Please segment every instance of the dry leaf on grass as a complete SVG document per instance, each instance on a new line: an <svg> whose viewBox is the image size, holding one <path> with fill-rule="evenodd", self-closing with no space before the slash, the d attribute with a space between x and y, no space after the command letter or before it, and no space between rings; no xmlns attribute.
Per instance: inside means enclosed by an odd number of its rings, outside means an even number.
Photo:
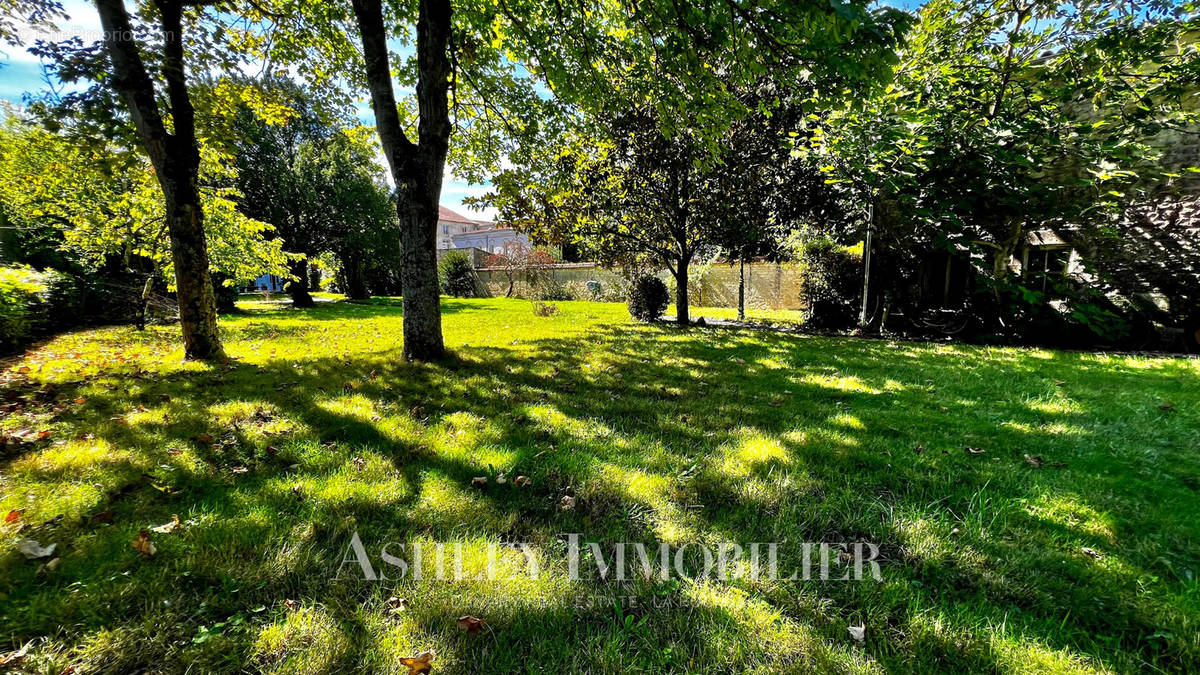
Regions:
<svg viewBox="0 0 1200 675"><path fill-rule="evenodd" d="M564 496L560 501L560 508L563 510L571 510L575 508L576 502L575 498L570 496Z"/></svg>
<svg viewBox="0 0 1200 675"><path fill-rule="evenodd" d="M13 509L8 512L4 519L4 524L10 524L18 522L25 511L25 509Z"/></svg>
<svg viewBox="0 0 1200 675"><path fill-rule="evenodd" d="M469 634L477 634L487 625L485 620L472 616L469 615L458 618L457 622L459 626Z"/></svg>
<svg viewBox="0 0 1200 675"><path fill-rule="evenodd" d="M156 554L157 550L155 546L150 539L151 535L150 531L146 529L141 529L136 539L131 542L131 546L145 557L149 558Z"/></svg>
<svg viewBox="0 0 1200 675"><path fill-rule="evenodd" d="M968 446L965 449L966 452L970 454L983 454L987 451L985 449Z"/></svg>
<svg viewBox="0 0 1200 675"><path fill-rule="evenodd" d="M18 650L0 655L0 666L7 669L16 667L24 660L28 652L29 644L26 644Z"/></svg>
<svg viewBox="0 0 1200 675"><path fill-rule="evenodd" d="M1032 456L1028 454L1024 454L1024 459L1026 463L1030 466L1034 468L1041 468L1045 462L1041 456Z"/></svg>
<svg viewBox="0 0 1200 675"><path fill-rule="evenodd" d="M392 596L388 598L387 603L390 608L392 613L399 613L407 610L409 604L406 598Z"/></svg>
<svg viewBox="0 0 1200 675"><path fill-rule="evenodd" d="M47 546L42 546L38 541L30 539L22 539L17 546L19 552L23 554L29 560L52 556L58 544L52 543Z"/></svg>
<svg viewBox="0 0 1200 675"><path fill-rule="evenodd" d="M1084 547L1080 550L1085 554L1097 560L1103 557L1100 553L1088 547Z"/></svg>
<svg viewBox="0 0 1200 675"><path fill-rule="evenodd" d="M181 522L179 516L175 514L172 514L172 521L152 528L152 532L166 534L173 532L181 527Z"/></svg>
<svg viewBox="0 0 1200 675"><path fill-rule="evenodd" d="M194 440L200 443L205 444L211 444L215 441L214 437L210 434L206 433L202 433L194 437Z"/></svg>
<svg viewBox="0 0 1200 675"><path fill-rule="evenodd" d="M487 477L481 476L471 478L471 487L479 489L483 489L487 487L488 481Z"/></svg>
<svg viewBox="0 0 1200 675"><path fill-rule="evenodd" d="M848 629L850 636L856 641L860 643L865 643L865 626L849 626Z"/></svg>
<svg viewBox="0 0 1200 675"><path fill-rule="evenodd" d="M531 484L531 480L529 477L522 475L518 475L514 480L514 486L521 488L522 487L527 487Z"/></svg>
<svg viewBox="0 0 1200 675"><path fill-rule="evenodd" d="M418 675L431 672L431 663L434 657L433 652L427 651L413 657L405 657L400 659L400 664L409 668L409 675Z"/></svg>
<svg viewBox="0 0 1200 675"><path fill-rule="evenodd" d="M295 611L300 607L297 601L290 599L286 599L284 602L285 607L290 611Z"/></svg>

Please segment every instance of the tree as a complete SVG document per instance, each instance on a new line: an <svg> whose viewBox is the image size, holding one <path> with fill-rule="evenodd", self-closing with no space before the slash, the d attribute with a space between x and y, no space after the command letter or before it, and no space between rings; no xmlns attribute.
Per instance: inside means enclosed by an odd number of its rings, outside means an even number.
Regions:
<svg viewBox="0 0 1200 675"><path fill-rule="evenodd" d="M513 241L501 253L491 254L485 260L485 266L500 271L508 282L505 297L512 297L517 279L523 281L530 289L530 297L536 297L537 291L549 277L550 269L557 261L553 254L543 249L528 246L518 241Z"/></svg>
<svg viewBox="0 0 1200 675"><path fill-rule="evenodd" d="M419 125L416 144L405 133L399 116L393 86L381 0L352 0L354 13L357 20L378 134L398 192L397 211L400 219L404 322L403 356L410 360L429 360L441 357L444 349L441 327L435 228L451 129L448 100L451 66L447 50L451 36L451 6L449 0L418 0L417 55L419 65L416 91Z"/></svg>
<svg viewBox="0 0 1200 675"><path fill-rule="evenodd" d="M66 131L52 132L11 110L0 126L0 198L14 227L27 237L39 237L81 265L94 269L114 264L142 279L140 323L145 320L145 307L154 285L174 276L163 196L148 160L132 148L113 143L81 143ZM231 188L211 187L230 182L229 169L214 152L203 149L201 171L205 186L199 196L209 217L205 220L206 236L211 245L213 269L231 282L247 280L261 273L285 273L288 260L278 241L267 240L271 225L245 217L234 205L238 195Z"/></svg>
<svg viewBox="0 0 1200 675"><path fill-rule="evenodd" d="M375 160L379 153L371 129L353 123L344 111L321 100L290 80L278 78L263 82L258 88L273 91L273 98L287 106L288 112L280 118L263 117L249 106L240 106L234 115L230 148L238 167L238 187L243 197L239 203L244 212L275 225L287 251L303 254L293 261L288 291L295 306L312 306L307 261L329 251L339 257L348 296L361 300L369 295L365 277L368 253L382 252L391 263L399 243L395 212L381 170Z"/></svg>
<svg viewBox="0 0 1200 675"><path fill-rule="evenodd" d="M889 89L857 105L826 105L798 131L799 152L810 152L849 202L872 205L886 216L876 219L894 287L912 283L921 252L932 249L973 251L985 261L977 270L998 305L1012 288L1018 297L1044 297L1012 276L1009 260L1032 229L1052 228L1081 245L1119 228L1130 206L1153 200L1173 183L1152 138L1167 129L1188 127L1197 117L1181 103L1197 69L1196 51L1185 36L1197 26L1195 19L1177 20L1173 8L1150 2L1130 12L1110 2L1079 0L1065 4L1039 0L936 0L925 5Z"/></svg>
<svg viewBox="0 0 1200 675"><path fill-rule="evenodd" d="M95 0L105 35L104 41L112 69L111 85L123 98L142 145L152 164L164 197L166 227L171 243L171 249L186 359L211 359L224 357L217 325L216 307L209 267L209 256L198 184L201 159L195 124L195 112L188 91L183 42L183 3L179 0L157 0L155 6L162 43L162 72L166 90L166 111L171 123L170 133L159 110L155 87L144 62L133 25L122 0Z"/></svg>

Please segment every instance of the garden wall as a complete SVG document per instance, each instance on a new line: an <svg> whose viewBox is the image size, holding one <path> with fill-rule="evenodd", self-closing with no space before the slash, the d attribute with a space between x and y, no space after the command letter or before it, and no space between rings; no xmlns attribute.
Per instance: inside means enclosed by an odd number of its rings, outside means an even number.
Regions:
<svg viewBox="0 0 1200 675"><path fill-rule="evenodd" d="M799 294L801 274L798 269L785 264L757 262L746 264L746 307L765 309L803 309ZM694 265L689 291L694 306L737 307L739 270L737 264ZM619 272L601 267L594 263L569 263L553 266L550 274L557 284L572 290L579 299L593 299L585 292L587 282L594 281L601 285L600 300L618 300L623 295L624 281ZM505 296L508 289L508 279L503 270L483 267L476 270L478 279L477 292L484 297ZM525 295L523 284L517 281L515 295ZM672 286L673 282L669 273L663 271L660 275Z"/></svg>

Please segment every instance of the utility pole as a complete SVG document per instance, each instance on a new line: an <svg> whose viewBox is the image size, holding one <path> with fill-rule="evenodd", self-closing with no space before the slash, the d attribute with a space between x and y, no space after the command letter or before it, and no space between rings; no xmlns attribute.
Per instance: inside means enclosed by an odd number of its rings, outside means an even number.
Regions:
<svg viewBox="0 0 1200 675"><path fill-rule="evenodd" d="M868 206L868 213L867 228L864 246L864 263L862 305L859 322L860 328L865 328L867 324L868 306L870 265L872 241L873 209L873 197Z"/></svg>

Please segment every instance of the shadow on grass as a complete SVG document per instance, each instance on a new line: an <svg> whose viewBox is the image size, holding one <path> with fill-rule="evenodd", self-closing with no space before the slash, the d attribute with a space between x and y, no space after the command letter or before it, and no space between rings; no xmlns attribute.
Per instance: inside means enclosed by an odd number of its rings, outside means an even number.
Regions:
<svg viewBox="0 0 1200 675"><path fill-rule="evenodd" d="M12 551L0 563L0 612L12 647L38 636L53 636L47 659L82 660L102 671L210 669L231 671L289 665L308 671L390 671L397 655L436 643L442 666L465 672L632 670L692 672L749 668L842 670L865 655L889 670L995 671L1034 658L1121 669L1196 669L1200 647L1186 634L1196 608L1195 464L1183 461L1196 428L1155 406L1195 395L1183 366L1141 367L1073 355L651 327L597 328L584 339L539 339L512 346L464 347L440 364L402 364L396 350L339 358L319 356L80 384L89 394L69 425L95 436L78 444L99 449L89 460L55 457L51 448L5 462L5 485L82 492L61 523L31 527L22 535L58 542L64 562L55 574L43 574ZM872 542L882 549L884 580L878 583L732 582L715 585L563 579L562 534L603 542L780 542L780 570L798 567L801 541ZM548 565L547 579L534 584L368 582L340 572L351 532L366 542L479 541L530 542ZM313 325L270 325L295 315L309 322L397 316L397 306L379 300L368 306L333 303L306 310L255 310L227 327L234 339L265 340L304 335ZM172 513L187 521L181 533L154 537L160 552L144 560L128 545L140 528L170 520ZM491 628L484 637L463 635L453 618L486 611ZM281 651L264 649L265 634L296 629L296 643ZM397 620L383 599L411 593L412 609ZM869 639L861 649L847 639L846 625L867 625ZM624 625L610 602L617 599L644 624ZM487 302L461 301L447 314L488 310ZM491 477L484 491L469 487L475 476ZM531 477L527 490L511 486L516 475ZM576 498L576 509L560 508L564 495Z"/></svg>

